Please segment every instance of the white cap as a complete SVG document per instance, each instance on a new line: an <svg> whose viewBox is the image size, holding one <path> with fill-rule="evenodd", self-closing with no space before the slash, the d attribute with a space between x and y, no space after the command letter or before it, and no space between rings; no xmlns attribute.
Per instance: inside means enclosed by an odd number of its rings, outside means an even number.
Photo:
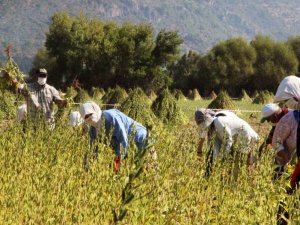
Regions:
<svg viewBox="0 0 300 225"><path fill-rule="evenodd" d="M279 112L280 108L277 104L272 103L268 103L270 104L266 104L262 109L262 112L263 118L266 118L274 114L274 113Z"/></svg>

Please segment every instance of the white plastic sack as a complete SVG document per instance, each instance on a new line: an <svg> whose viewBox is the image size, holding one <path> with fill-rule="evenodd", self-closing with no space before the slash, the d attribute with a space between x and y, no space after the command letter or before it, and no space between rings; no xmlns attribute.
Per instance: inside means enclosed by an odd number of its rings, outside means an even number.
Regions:
<svg viewBox="0 0 300 225"><path fill-rule="evenodd" d="M27 111L27 106L28 105L24 104L18 107L17 108L16 113L17 119L18 121L22 121L26 119Z"/></svg>
<svg viewBox="0 0 300 225"><path fill-rule="evenodd" d="M75 112L71 112L70 117L70 125L73 127L81 125L83 122L83 120L79 112L77 111L73 111Z"/></svg>

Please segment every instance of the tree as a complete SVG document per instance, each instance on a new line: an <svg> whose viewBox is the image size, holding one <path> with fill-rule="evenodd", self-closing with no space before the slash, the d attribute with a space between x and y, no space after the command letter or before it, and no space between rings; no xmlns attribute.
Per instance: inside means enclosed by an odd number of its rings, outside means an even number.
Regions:
<svg viewBox="0 0 300 225"><path fill-rule="evenodd" d="M296 36L296 37L289 38L287 42L288 46L292 49L297 58L298 62L298 67L297 72L299 75L300 69L300 36Z"/></svg>
<svg viewBox="0 0 300 225"><path fill-rule="evenodd" d="M48 51L50 56L56 58L57 67L60 72L56 75L55 79L60 81L64 79L69 83L76 78L85 88L89 88L93 86L100 86L106 88L118 85L127 89L140 86L144 89L151 88L156 90L171 84L172 80L168 68L173 62L179 58L179 46L182 42L182 38L176 32L161 30L154 41L154 28L149 24L137 24L125 23L121 26L115 23L106 22L90 19L83 15L72 17L64 12L53 15L45 45Z"/></svg>
<svg viewBox="0 0 300 225"><path fill-rule="evenodd" d="M276 42L269 37L258 35L250 44L256 49L257 57L254 65L255 71L251 84L252 88L260 90L265 90L275 91L279 83L284 77L297 71L298 64L297 59L294 53L285 43L281 42Z"/></svg>
<svg viewBox="0 0 300 225"><path fill-rule="evenodd" d="M223 89L228 90L229 93L233 95L237 94L238 88L243 85L247 82L254 72L253 65L255 61L256 56L254 48L247 43L243 38L233 38L226 41L221 42L212 48L212 50L200 61L198 66L199 70L197 75L198 77L198 85L203 88L204 86L207 90L204 92L208 93L213 90L219 90Z"/></svg>
<svg viewBox="0 0 300 225"><path fill-rule="evenodd" d="M185 53L171 68L170 67L173 80L173 85L171 85L175 88L180 89L186 92L191 89L196 88L196 87L193 81L193 76L196 72L198 69L198 64L201 59L201 56L197 53L193 51L189 51L186 55Z"/></svg>

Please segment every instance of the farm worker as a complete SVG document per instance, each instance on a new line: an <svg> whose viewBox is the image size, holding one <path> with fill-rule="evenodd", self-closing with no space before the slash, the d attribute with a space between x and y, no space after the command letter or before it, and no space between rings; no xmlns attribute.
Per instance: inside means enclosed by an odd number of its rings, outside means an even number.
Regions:
<svg viewBox="0 0 300 225"><path fill-rule="evenodd" d="M295 111L290 111L284 116L281 119L277 124L275 128L274 133L272 140L272 145L274 149L275 153L275 158L278 165L284 167L291 159L296 150L298 161L295 167L294 174L292 177L291 185L294 189L296 184L296 177L299 182L300 168L299 160L300 154L300 131L299 133L300 126L298 126L300 119L300 111L294 110Z"/></svg>
<svg viewBox="0 0 300 225"><path fill-rule="evenodd" d="M279 121L275 129L272 141L272 143L275 153L275 157L277 164L283 167L289 162L296 149L297 161L298 161L294 169L291 180L291 185L294 189L298 183L300 179L300 128L299 124L300 120L299 112L300 106L299 102L300 100L300 78L293 75L284 78L279 85L277 89L276 95L274 97L274 102L278 102L282 103L287 107L295 110L288 113Z"/></svg>
<svg viewBox="0 0 300 225"><path fill-rule="evenodd" d="M276 93L274 97L274 102L277 103L283 103L283 105L291 109L300 109L300 103L299 105L300 97L300 78L293 75L292 75L285 77L280 83L277 89Z"/></svg>
<svg viewBox="0 0 300 225"><path fill-rule="evenodd" d="M237 137L241 137L240 138L242 145L240 149L241 153L248 153L248 161L253 159L251 156L251 142L258 142L259 138L258 134L254 131L250 125L245 121L232 112L224 110L216 112L208 109L200 109L195 111L195 120L199 128L200 139L198 146L198 155L202 154L202 150L204 141L207 135L208 139L208 142L212 142L213 134L215 134L213 151L210 164L220 153L222 145L225 151L224 152L226 156L231 152L231 148L233 144Z"/></svg>
<svg viewBox="0 0 300 225"><path fill-rule="evenodd" d="M277 104L273 103L269 103L269 104L264 105L261 111L262 112L262 116L261 123L263 123L266 121L272 124L272 127L270 131L266 140L266 145L271 145L272 143L272 139L276 125L283 116L289 112L288 108L280 108Z"/></svg>
<svg viewBox="0 0 300 225"><path fill-rule="evenodd" d="M41 68L36 71L35 75L36 81L32 83L28 83L27 85L19 84L17 80L12 81L14 87L16 87L26 98L27 111L27 115L28 119L35 124L38 119L41 118L47 122L50 126L50 128L54 128L54 103L56 103L59 108L66 107L67 101L62 99L59 95L59 92L53 87L47 84L47 79L48 75L46 69Z"/></svg>
<svg viewBox="0 0 300 225"><path fill-rule="evenodd" d="M106 137L108 137L110 133L112 133L111 144L115 151L115 171L118 172L120 166L121 158L121 154L120 149L122 144L125 159L127 156L128 136L134 136L134 140L139 150L143 147L147 135L147 131L145 127L120 111L116 109L112 109L106 110L101 111L100 107L96 103L89 101L81 104L80 109L80 113L85 123L89 124L90 126L89 134L90 138L90 144L92 145L96 138L101 135L101 124L104 124L104 128Z"/></svg>
<svg viewBox="0 0 300 225"><path fill-rule="evenodd" d="M26 120L27 110L27 106L28 105L24 104L18 107L17 106L16 115L17 120L21 122Z"/></svg>
<svg viewBox="0 0 300 225"><path fill-rule="evenodd" d="M70 125L73 127L80 126L83 122L83 120L79 112L80 111L74 111L70 113Z"/></svg>

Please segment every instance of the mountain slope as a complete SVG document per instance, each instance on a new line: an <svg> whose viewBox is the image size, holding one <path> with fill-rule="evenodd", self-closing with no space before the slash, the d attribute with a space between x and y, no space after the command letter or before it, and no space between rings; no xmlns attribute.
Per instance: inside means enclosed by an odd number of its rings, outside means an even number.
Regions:
<svg viewBox="0 0 300 225"><path fill-rule="evenodd" d="M5 57L4 49L8 42L13 45L13 56L23 70L28 71L33 57L37 49L43 46L50 19L53 13L60 11L68 11L70 14L75 15L81 12L101 20L112 20L121 22L128 21L137 23L142 22L148 22L152 24L157 31L163 28L174 30L178 30L184 39L183 49L191 49L204 52L218 42L229 38L233 36L242 36L250 40L257 34L269 35L276 39L283 40L291 36L300 35L300 0L274 0L270 1L256 0L249 1L243 0L164 0L160 1L156 0L65 0L0 0L0 59L3 61Z"/></svg>

